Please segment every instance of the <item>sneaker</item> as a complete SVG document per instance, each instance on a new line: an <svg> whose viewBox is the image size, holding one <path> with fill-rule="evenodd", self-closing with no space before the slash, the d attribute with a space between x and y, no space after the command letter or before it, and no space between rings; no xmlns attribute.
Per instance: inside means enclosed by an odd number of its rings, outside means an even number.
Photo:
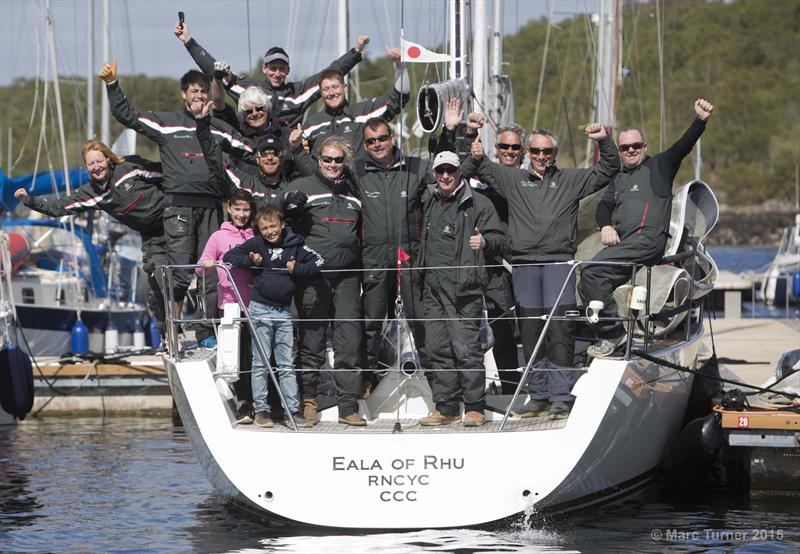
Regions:
<svg viewBox="0 0 800 554"><path fill-rule="evenodd" d="M431 415L421 418L419 422L421 426L436 426L447 425L458 422L460 419L459 415L453 416L447 416L438 411L434 411Z"/></svg>
<svg viewBox="0 0 800 554"><path fill-rule="evenodd" d="M366 420L357 413L354 413L345 417L339 417L338 422L341 424L352 426L366 426L367 424Z"/></svg>
<svg viewBox="0 0 800 554"><path fill-rule="evenodd" d="M199 341L199 345L205 348L213 349L217 347L217 340L216 336L212 335Z"/></svg>
<svg viewBox="0 0 800 554"><path fill-rule="evenodd" d="M235 424L253 424L253 414L251 405L248 402L239 406L236 412L235 417Z"/></svg>
<svg viewBox="0 0 800 554"><path fill-rule="evenodd" d="M297 428L309 428L313 427L315 423L313 423L304 418L300 413L297 413L292 415ZM284 419L284 423L287 427L291 428L291 423L288 417Z"/></svg>
<svg viewBox="0 0 800 554"><path fill-rule="evenodd" d="M313 399L303 399L303 415L304 419L311 423L311 425L315 425L318 423L317 416L317 402Z"/></svg>
<svg viewBox="0 0 800 554"><path fill-rule="evenodd" d="M550 403L544 400L534 400L532 399L525 402L521 407L514 411L512 411L512 415L522 418L544 417L548 416L551 407Z"/></svg>
<svg viewBox="0 0 800 554"><path fill-rule="evenodd" d="M271 418L270 413L265 411L260 411L256 413L254 421L254 425L258 427L269 428L274 427L274 423Z"/></svg>
<svg viewBox="0 0 800 554"><path fill-rule="evenodd" d="M548 419L551 420L559 420L568 418L572 407L568 404L563 402L554 402L550 407Z"/></svg>
<svg viewBox="0 0 800 554"><path fill-rule="evenodd" d="M483 425L485 420L485 415L483 412L473 411L469 411L464 414L462 425L465 427L477 427Z"/></svg>
<svg viewBox="0 0 800 554"><path fill-rule="evenodd" d="M611 354L621 345L625 343L626 339L625 335L612 338L605 338L601 339L589 347L587 351L588 356L593 357L604 357Z"/></svg>

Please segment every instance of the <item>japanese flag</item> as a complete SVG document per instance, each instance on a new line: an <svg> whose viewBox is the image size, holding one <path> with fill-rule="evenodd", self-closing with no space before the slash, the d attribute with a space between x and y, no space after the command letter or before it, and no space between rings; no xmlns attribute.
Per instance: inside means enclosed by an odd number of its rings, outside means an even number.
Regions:
<svg viewBox="0 0 800 554"><path fill-rule="evenodd" d="M446 54L442 54L431 51L416 43L401 39L402 55L402 61L412 63L421 63L444 62L452 61L452 57Z"/></svg>

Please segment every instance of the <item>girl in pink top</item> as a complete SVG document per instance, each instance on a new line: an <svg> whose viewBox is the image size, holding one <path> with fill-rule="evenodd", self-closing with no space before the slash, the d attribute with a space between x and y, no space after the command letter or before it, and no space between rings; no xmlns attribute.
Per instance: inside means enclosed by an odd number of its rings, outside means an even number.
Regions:
<svg viewBox="0 0 800 554"><path fill-rule="evenodd" d="M232 248L253 237L252 216L255 212L253 197L248 191L237 189L230 196L228 210L229 220L223 223L218 231L214 232L209 239L198 262L204 266L208 272L216 262L222 262L223 256ZM239 403L236 415L236 422L244 424L252 423L252 394L250 383L251 346L247 327L243 324L240 335L240 372L243 376L233 384ZM225 303L237 303L235 292L226 272L217 268L218 282L218 317ZM249 305L250 299L251 273L249 269L230 268L231 275L245 306Z"/></svg>

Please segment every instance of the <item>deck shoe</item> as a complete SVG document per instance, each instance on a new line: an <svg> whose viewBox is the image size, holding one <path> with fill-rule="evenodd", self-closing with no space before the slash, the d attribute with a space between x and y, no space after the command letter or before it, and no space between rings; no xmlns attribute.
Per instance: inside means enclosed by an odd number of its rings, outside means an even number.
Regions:
<svg viewBox="0 0 800 554"><path fill-rule="evenodd" d="M357 413L354 413L345 417L339 417L338 422L341 424L352 426L366 426L367 424L366 420Z"/></svg>
<svg viewBox="0 0 800 554"><path fill-rule="evenodd" d="M512 411L512 415L522 418L543 417L548 416L551 407L550 403L544 400L532 400L527 401L516 410Z"/></svg>
<svg viewBox="0 0 800 554"><path fill-rule="evenodd" d="M433 413L420 419L419 423L423 426L436 426L447 425L458 422L460 418L459 416L449 416L445 415L438 411L434 411Z"/></svg>
<svg viewBox="0 0 800 554"><path fill-rule="evenodd" d="M314 424L306 419L299 412L294 414L293 415L294 421L297 428L310 428L314 426ZM287 427L291 428L291 423L288 417L284 419L284 423Z"/></svg>
<svg viewBox="0 0 800 554"><path fill-rule="evenodd" d="M264 411L260 411L256 413L254 421L254 425L258 427L269 428L274 427L274 423L271 418L269 412Z"/></svg>
<svg viewBox="0 0 800 554"><path fill-rule="evenodd" d="M236 412L235 419L235 423L240 424L253 424L253 413L251 405L248 403L244 403L239 406Z"/></svg>
<svg viewBox="0 0 800 554"><path fill-rule="evenodd" d="M464 414L462 425L465 427L477 427L483 425L485 420L485 414L481 412L475 411L469 411Z"/></svg>
<svg viewBox="0 0 800 554"><path fill-rule="evenodd" d="M551 420L559 420L568 418L571 410L571 405L563 402L554 402L550 407L548 419Z"/></svg>
<svg viewBox="0 0 800 554"><path fill-rule="evenodd" d="M317 416L317 403L315 399L303 399L303 415L304 419L311 423L311 425L315 425L318 423Z"/></svg>
<svg viewBox="0 0 800 554"><path fill-rule="evenodd" d="M613 353L620 345L624 344L626 339L625 335L620 335L622 336L611 338L602 338L587 349L588 356L593 357L604 357Z"/></svg>

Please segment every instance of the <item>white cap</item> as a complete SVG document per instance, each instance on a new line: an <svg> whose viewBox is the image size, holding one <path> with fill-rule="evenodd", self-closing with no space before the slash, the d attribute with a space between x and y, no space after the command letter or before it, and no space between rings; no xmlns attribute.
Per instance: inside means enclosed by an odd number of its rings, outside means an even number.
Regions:
<svg viewBox="0 0 800 554"><path fill-rule="evenodd" d="M461 163L460 159L455 153L448 151L443 151L436 155L433 164L433 169L434 169L441 165L451 165L457 168L460 167Z"/></svg>

